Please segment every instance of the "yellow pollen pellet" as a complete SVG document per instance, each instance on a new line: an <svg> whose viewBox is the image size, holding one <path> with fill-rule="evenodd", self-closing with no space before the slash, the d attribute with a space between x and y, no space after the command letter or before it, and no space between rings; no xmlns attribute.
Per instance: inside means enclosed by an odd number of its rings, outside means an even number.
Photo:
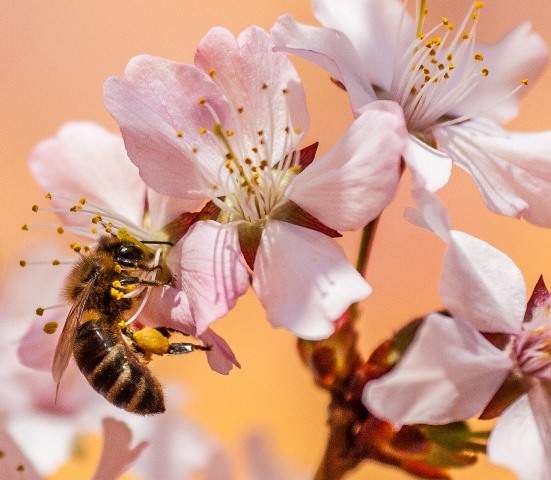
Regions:
<svg viewBox="0 0 551 480"><path fill-rule="evenodd" d="M27 264L28 263L24 260L20 260L19 263L19 264L21 267L25 267Z"/></svg>
<svg viewBox="0 0 551 480"><path fill-rule="evenodd" d="M521 79L520 83L524 85L528 85L528 78L523 78L525 79Z"/></svg>
<svg viewBox="0 0 551 480"><path fill-rule="evenodd" d="M55 333L58 327L58 323L54 321L50 321L52 322L47 322L43 327L43 331L47 334L51 335L51 334Z"/></svg>
<svg viewBox="0 0 551 480"><path fill-rule="evenodd" d="M35 311L36 315L39 316L43 316L44 312L44 308L40 307L38 307Z"/></svg>
<svg viewBox="0 0 551 480"><path fill-rule="evenodd" d="M209 75L212 79L216 74L216 70L213 68L212 67L209 71Z"/></svg>
<svg viewBox="0 0 551 480"><path fill-rule="evenodd" d="M203 97L198 100L198 104L202 105L206 103L206 98Z"/></svg>
<svg viewBox="0 0 551 480"><path fill-rule="evenodd" d="M483 68L481 71L482 75L485 76L485 77L489 75L489 70L487 68Z"/></svg>
<svg viewBox="0 0 551 480"><path fill-rule="evenodd" d="M118 264L116 264L114 268L116 274L117 273L121 273L122 269L122 267Z"/></svg>
<svg viewBox="0 0 551 480"><path fill-rule="evenodd" d="M207 129L203 127L199 129L198 133L201 134L201 135L206 133L207 131Z"/></svg>
<svg viewBox="0 0 551 480"><path fill-rule="evenodd" d="M55 266L59 265L61 263L58 259L54 259L52 262L52 265Z"/></svg>
<svg viewBox="0 0 551 480"><path fill-rule="evenodd" d="M112 282L112 286L118 289L119 288L122 286L121 282L118 280L116 280Z"/></svg>
<svg viewBox="0 0 551 480"><path fill-rule="evenodd" d="M180 130L179 129L176 133L176 134L178 138L182 138L183 136L183 132Z"/></svg>
<svg viewBox="0 0 551 480"><path fill-rule="evenodd" d="M51 193L47 192L49 193L45 194L45 198L50 199L52 199L52 197Z"/></svg>
<svg viewBox="0 0 551 480"><path fill-rule="evenodd" d="M57 231L58 234L63 234L64 232L64 230L62 226L59 226L56 231Z"/></svg>
<svg viewBox="0 0 551 480"><path fill-rule="evenodd" d="M477 61L482 61L484 58L483 54L477 53L474 55L474 59Z"/></svg>
<svg viewBox="0 0 551 480"><path fill-rule="evenodd" d="M234 135L234 131L232 130L227 130L226 133L227 136L230 137Z"/></svg>
<svg viewBox="0 0 551 480"><path fill-rule="evenodd" d="M125 287L128 292L131 292L135 290L136 286L134 285L129 285Z"/></svg>
<svg viewBox="0 0 551 480"><path fill-rule="evenodd" d="M470 34L466 32L462 34L461 37L462 39L466 40L470 38Z"/></svg>
<svg viewBox="0 0 551 480"><path fill-rule="evenodd" d="M35 205L32 206L32 211L36 213L37 211L38 213L39 207L39 206L35 204Z"/></svg>

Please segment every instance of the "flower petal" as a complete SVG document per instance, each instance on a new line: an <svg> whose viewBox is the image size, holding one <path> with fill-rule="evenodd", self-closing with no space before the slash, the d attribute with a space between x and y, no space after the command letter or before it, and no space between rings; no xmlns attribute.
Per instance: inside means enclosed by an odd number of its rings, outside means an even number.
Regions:
<svg viewBox="0 0 551 480"><path fill-rule="evenodd" d="M130 449L130 444L132 440L132 434L128 426L124 422L108 418L103 419L104 443L101 458L95 474L92 480L117 480L129 467L133 465L144 449L148 446L148 442L142 442Z"/></svg>
<svg viewBox="0 0 551 480"><path fill-rule="evenodd" d="M368 70L358 52L345 34L330 28L323 28L304 25L298 23L289 15L284 15L278 19L271 32L277 47L277 51L295 54L312 62L322 67L333 77L342 82L348 92L353 111L357 113L368 103L376 99L376 95L367 76Z"/></svg>
<svg viewBox="0 0 551 480"><path fill-rule="evenodd" d="M404 157L407 165L412 172L415 188L434 192L438 190L448 183L451 173L452 161L448 155L432 148L411 135L407 151Z"/></svg>
<svg viewBox="0 0 551 480"><path fill-rule="evenodd" d="M67 209L67 213L58 213L64 224L90 227L90 216L81 216L68 211L72 205L60 197L71 199L75 202L84 197L90 203L117 214L136 225L141 225L143 219L145 204L145 185L139 177L138 171L128 158L121 138L100 126L90 122L70 122L61 127L55 136L42 141L30 153L29 166L37 182L45 192L51 192L54 206Z"/></svg>
<svg viewBox="0 0 551 480"><path fill-rule="evenodd" d="M0 426L0 450L2 453L0 460L0 470L2 473L2 478L6 480L16 480L20 479L31 480L42 480L42 478L35 469L29 460L2 424Z"/></svg>
<svg viewBox="0 0 551 480"><path fill-rule="evenodd" d="M217 113L226 128L235 130L231 111L221 91L208 75L191 65L182 64L156 57L142 55L132 59L125 70L125 78L110 77L104 85L104 97L106 106L120 126L130 160L139 167L141 175L147 185L164 194L193 199L204 197L201 189L211 187L204 179L203 171L217 171L220 158L219 143L209 135L200 134L202 128L212 128L216 121L209 110L198 101L205 97Z"/></svg>
<svg viewBox="0 0 551 480"><path fill-rule="evenodd" d="M417 332L413 342L408 348L398 364L391 372L378 379L368 382L363 393L363 401L370 412L382 419L389 421L397 427L404 424L424 423L431 424L443 424L467 419L479 413L493 396L512 368L512 363L506 354L492 345L466 321L432 313L425 320Z"/></svg>
<svg viewBox="0 0 551 480"><path fill-rule="evenodd" d="M147 192L149 218L151 223L151 230L156 231L161 229L180 215L185 212L191 212L201 207L204 202L200 199L187 199L169 196L160 194L149 188L148 187Z"/></svg>
<svg viewBox="0 0 551 480"><path fill-rule="evenodd" d="M232 370L234 365L240 368L240 364L226 341L212 330L209 327L200 337L204 344L210 346L211 350L207 352L208 363L212 370L224 375L227 375Z"/></svg>
<svg viewBox="0 0 551 480"><path fill-rule="evenodd" d="M371 288L347 260L340 246L332 239L318 232L283 222L273 220L269 222L263 232L254 267L253 286L266 311L268 320L275 327L285 327L299 337L314 340L326 338L334 331L334 323L351 304L364 298L371 293Z"/></svg>
<svg viewBox="0 0 551 480"><path fill-rule="evenodd" d="M490 74L481 81L469 96L464 99L454 112L459 115L471 114L477 112L503 123L517 116L521 97L524 92L524 88L515 95L507 97L518 86L521 79L527 78L531 84L542 72L548 57L548 48L540 35L533 31L531 22L524 22L516 27L497 43L493 45L476 45L477 51L484 55L484 67L488 68Z"/></svg>
<svg viewBox="0 0 551 480"><path fill-rule="evenodd" d="M378 101L369 105L347 130L334 148L311 164L294 179L288 190L288 197L326 225L337 230L354 230L362 227L378 216L393 198L401 173L400 164L408 139L407 131L401 108L396 103Z"/></svg>
<svg viewBox="0 0 551 480"><path fill-rule="evenodd" d="M534 224L542 226L551 226L551 203L547 200L551 195L551 132L523 133L506 132L491 122L479 120L454 126L435 129L435 135L442 149L452 157L454 161L472 175L488 207L494 212L511 217L522 217Z"/></svg>
<svg viewBox="0 0 551 480"><path fill-rule="evenodd" d="M241 256L237 232L237 228L233 226L224 226L212 221L200 221L193 225L186 236L173 247L168 255L167 262L171 270L176 276L175 287L185 292L189 303L189 309L192 320L196 328L196 335L201 335L211 323L223 316L236 304L238 297L242 295L247 291L249 283L249 276L247 268Z"/></svg>
<svg viewBox="0 0 551 480"><path fill-rule="evenodd" d="M500 332L518 334L521 329L527 302L526 287L520 270L508 256L485 242L460 231L451 231L448 249L446 253L440 287L441 296L446 306L454 316L469 320L480 332Z"/></svg>
<svg viewBox="0 0 551 480"><path fill-rule="evenodd" d="M415 35L415 26L413 18L409 15L400 1L394 0L341 0L337 2L330 0L314 0L313 5L314 14L322 25L344 32L364 61L369 62L370 68L365 70L365 81L389 91L393 74L393 61L397 47L396 41L399 37L401 43L407 40L407 44Z"/></svg>
<svg viewBox="0 0 551 480"><path fill-rule="evenodd" d="M544 404L537 407L529 397L548 394L543 392L530 391L527 395L523 395L504 412L495 425L490 436L488 444L488 457L491 462L513 470L521 480L548 480L551 476L551 467L549 454L551 443L548 435L542 437L539 425L545 423L548 429L551 416L551 410L548 398Z"/></svg>
<svg viewBox="0 0 551 480"><path fill-rule="evenodd" d="M237 108L242 135L248 138L246 147L251 148L258 145L258 132L262 131L265 144L270 146L271 156L275 159L281 159L298 144L301 136L291 137L287 134L285 129L291 127L304 133L309 129L309 119L304 91L298 75L286 55L273 51L274 43L270 36L258 27L251 27L242 32L236 40L231 32L221 27L215 27L210 30L200 43L195 58L195 65L212 76L213 81L219 85L237 114Z"/></svg>

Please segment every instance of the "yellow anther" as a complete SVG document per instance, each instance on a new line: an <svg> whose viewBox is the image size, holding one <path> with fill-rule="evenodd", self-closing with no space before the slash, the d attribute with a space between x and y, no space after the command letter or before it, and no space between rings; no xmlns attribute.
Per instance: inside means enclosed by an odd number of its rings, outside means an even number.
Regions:
<svg viewBox="0 0 551 480"><path fill-rule="evenodd" d="M112 227L109 225L108 224L105 228L105 230L108 234L109 233L112 231Z"/></svg>
<svg viewBox="0 0 551 480"><path fill-rule="evenodd" d="M292 173L296 174L300 173L301 169L300 165L294 165L288 170Z"/></svg>
<svg viewBox="0 0 551 480"><path fill-rule="evenodd" d="M451 70L455 69L455 65L453 63L449 63L448 68L450 70Z"/></svg>
<svg viewBox="0 0 551 480"><path fill-rule="evenodd" d="M122 286L121 282L118 280L116 280L112 282L112 286L118 289L119 288L123 287Z"/></svg>
<svg viewBox="0 0 551 480"><path fill-rule="evenodd" d="M216 70L213 68L212 67L209 71L209 76L213 79L216 74Z"/></svg>
<svg viewBox="0 0 551 480"><path fill-rule="evenodd" d="M37 211L38 213L39 207L39 206L35 204L35 205L32 206L32 211L36 213Z"/></svg>
<svg viewBox="0 0 551 480"><path fill-rule="evenodd" d="M26 261L22 259L22 260L19 261L19 265L22 267L24 267L28 264L27 263Z"/></svg>
<svg viewBox="0 0 551 480"><path fill-rule="evenodd" d="M207 131L207 129L203 127L199 129L198 133L201 134L201 135L206 133Z"/></svg>
<svg viewBox="0 0 551 480"><path fill-rule="evenodd" d="M76 212L78 209L76 205L75 205L73 206L69 209L71 212Z"/></svg>
<svg viewBox="0 0 551 480"><path fill-rule="evenodd" d="M264 133L264 131L262 130L258 130L257 133L258 136L262 136Z"/></svg>
<svg viewBox="0 0 551 480"><path fill-rule="evenodd" d="M49 193L45 194L45 198L49 199L53 198L52 197L51 193L47 192Z"/></svg>
<svg viewBox="0 0 551 480"><path fill-rule="evenodd" d="M114 268L116 274L117 273L121 273L122 269L122 267L118 264L116 264Z"/></svg>
<svg viewBox="0 0 551 480"><path fill-rule="evenodd" d="M449 73L446 72L443 77L444 79L448 79L450 78Z"/></svg>
<svg viewBox="0 0 551 480"><path fill-rule="evenodd" d="M135 290L136 286L132 284L127 286L126 285L126 290L129 292L131 292Z"/></svg>
<svg viewBox="0 0 551 480"><path fill-rule="evenodd" d="M251 150L255 153L258 153L258 149L257 147L253 147Z"/></svg>
<svg viewBox="0 0 551 480"><path fill-rule="evenodd" d="M261 88L264 90L268 89L268 84L266 83L262 83Z"/></svg>
<svg viewBox="0 0 551 480"><path fill-rule="evenodd" d="M449 22L448 18L444 17L442 17L442 21L443 25L448 25L449 23Z"/></svg>
<svg viewBox="0 0 551 480"><path fill-rule="evenodd" d="M54 259L52 262L52 265L55 266L59 265L61 263L58 259Z"/></svg>
<svg viewBox="0 0 551 480"><path fill-rule="evenodd" d="M462 39L466 40L470 38L470 34L467 32L466 32L462 34L461 37Z"/></svg>
<svg viewBox="0 0 551 480"><path fill-rule="evenodd" d="M449 62L450 61L453 59L453 54L451 53L449 53L446 58Z"/></svg>
<svg viewBox="0 0 551 480"><path fill-rule="evenodd" d="M282 93L285 95L286 95L290 92L289 91L287 88L283 88L285 89L282 89Z"/></svg>
<svg viewBox="0 0 551 480"><path fill-rule="evenodd" d="M238 107L237 110L238 113L243 113L244 109L243 107Z"/></svg>
<svg viewBox="0 0 551 480"><path fill-rule="evenodd" d="M95 224L99 223L102 219L103 218L99 215L97 215L93 217L91 221Z"/></svg>
<svg viewBox="0 0 551 480"><path fill-rule="evenodd" d="M523 78L525 79L521 79L520 83L524 85L528 85L528 78Z"/></svg>
<svg viewBox="0 0 551 480"><path fill-rule="evenodd" d="M198 147L193 147L192 150L192 151L195 155L199 150Z"/></svg>
<svg viewBox="0 0 551 480"><path fill-rule="evenodd" d="M418 93L418 89L414 86L413 86L410 91L410 94L415 95Z"/></svg>
<svg viewBox="0 0 551 480"><path fill-rule="evenodd" d="M35 311L36 315L38 316L42 316L44 313L44 308L40 307L38 307Z"/></svg>
<svg viewBox="0 0 551 480"><path fill-rule="evenodd" d="M27 224L24 224L21 228L22 230L27 231L29 230L29 228Z"/></svg>
<svg viewBox="0 0 551 480"><path fill-rule="evenodd" d="M478 10L484 7L484 3L481 1L476 1L478 2L475 2L474 7L477 11Z"/></svg>
<svg viewBox="0 0 551 480"><path fill-rule="evenodd" d="M63 234L64 232L64 230L62 226L59 226L56 231L57 231L58 234Z"/></svg>
<svg viewBox="0 0 551 480"><path fill-rule="evenodd" d="M117 325L122 328L126 327L126 323L125 320L121 320Z"/></svg>
<svg viewBox="0 0 551 480"><path fill-rule="evenodd" d="M179 129L176 133L176 134L178 138L182 138L183 136L183 132L180 130Z"/></svg>
<svg viewBox="0 0 551 480"><path fill-rule="evenodd" d="M79 202L81 205L85 205L86 201L86 200L83 196L79 201Z"/></svg>
<svg viewBox="0 0 551 480"><path fill-rule="evenodd" d="M417 37L419 40L423 40L425 35L423 33L419 33L417 36Z"/></svg>
<svg viewBox="0 0 551 480"><path fill-rule="evenodd" d="M446 67L444 65L440 63L437 68L440 70L442 70Z"/></svg>
<svg viewBox="0 0 551 480"><path fill-rule="evenodd" d="M233 136L235 132L232 130L227 130L226 133L227 136L229 137Z"/></svg>
<svg viewBox="0 0 551 480"><path fill-rule="evenodd" d="M474 21L478 20L479 16L477 12L474 12L472 15L472 20L476 20Z"/></svg>
<svg viewBox="0 0 551 480"><path fill-rule="evenodd" d="M92 229L91 227L91 233L96 234L97 232L97 228L93 227Z"/></svg>
<svg viewBox="0 0 551 480"><path fill-rule="evenodd" d="M483 68L481 71L482 75L485 77L489 75L489 72L488 68Z"/></svg>
<svg viewBox="0 0 551 480"><path fill-rule="evenodd" d="M244 160L245 164L250 165L252 164L252 159L248 157L247 156Z"/></svg>
<svg viewBox="0 0 551 480"><path fill-rule="evenodd" d="M451 23L450 23L446 25L446 29L451 31L452 30L454 29L454 25Z"/></svg>
<svg viewBox="0 0 551 480"><path fill-rule="evenodd" d="M293 129L296 134L300 134L302 131L303 130L299 127L297 126L296 125Z"/></svg>
<svg viewBox="0 0 551 480"><path fill-rule="evenodd" d="M206 98L203 97L198 100L198 104L202 105L206 103Z"/></svg>
<svg viewBox="0 0 551 480"><path fill-rule="evenodd" d="M477 61L483 61L484 57L483 54L479 53L477 53L474 55L474 59Z"/></svg>
<svg viewBox="0 0 551 480"><path fill-rule="evenodd" d="M43 330L45 333L50 335L56 332L56 331L58 327L58 323L54 321L50 321L52 322L48 322L44 325Z"/></svg>

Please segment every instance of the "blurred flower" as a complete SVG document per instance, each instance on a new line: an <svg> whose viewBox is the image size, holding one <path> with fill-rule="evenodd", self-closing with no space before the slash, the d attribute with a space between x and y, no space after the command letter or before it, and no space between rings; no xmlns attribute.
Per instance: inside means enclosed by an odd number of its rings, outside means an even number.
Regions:
<svg viewBox="0 0 551 480"><path fill-rule="evenodd" d="M394 100L403 109L410 135L409 147L405 159L412 172L416 186L432 191L439 189L449 181L452 160L472 175L488 207L499 214L524 218L538 225L551 226L551 205L546 200L551 193L551 132L531 133L510 133L498 126L517 115L521 88L540 73L547 57L547 48L540 36L533 32L529 23L521 24L498 43L490 46L476 45L476 33L482 2L475 1L457 28L446 18L425 32L424 23L427 14L424 2L418 3L415 21L407 12L405 6L399 0L347 0L337 3L330 0L314 0L314 13L324 28L301 25L288 15L281 16L272 31L278 50L297 54L322 66L348 92L353 112L358 117L370 103L379 99Z"/></svg>
<svg viewBox="0 0 551 480"><path fill-rule="evenodd" d="M214 214L190 227L185 241L204 248L201 269L215 272L223 265L224 271L240 277L246 269L241 253L253 272L252 285L266 310L269 321L275 326L283 326L302 338L319 339L332 334L334 322L350 304L367 296L372 290L346 259L342 249L329 237L339 235L336 231L360 228L378 216L393 196L400 176L400 161L406 138L405 125L400 110L390 102L375 102L354 122L334 148L312 164L314 147L295 150L309 125L303 89L296 72L284 54L274 52L272 39L258 27L250 27L236 39L226 29L214 28L201 40L193 66L148 56L135 57L128 63L124 78L109 78L105 86L105 104L119 124L129 155L147 184L161 193L208 202L218 208Z"/></svg>
<svg viewBox="0 0 551 480"><path fill-rule="evenodd" d="M92 123L74 121L63 126L55 137L44 140L35 147L30 156L30 168L38 183L51 199L54 209L32 207L36 210L54 210L64 223L57 232L68 231L95 240L109 232L115 234L123 229L141 241L165 242L160 248L169 266L173 262L167 241L174 243L179 267L184 242L181 238L193 220L193 216L181 217L180 213L195 209L197 202L173 198L158 194L145 186L138 175L138 171L128 159L121 138ZM220 317L235 303L236 295L230 296L233 279L212 277L207 273L197 273L202 283L189 282L184 292L168 285L162 288L156 288L139 318L140 323L155 326L163 325L196 336L213 348L207 354L211 367L226 375L237 362L227 343L210 329L198 331L192 308L194 298L204 294L202 289L210 287L211 283L227 280L225 291L227 295L213 299L211 308ZM55 341L44 334L44 326L55 318L66 317L68 306L64 309L55 308L55 313L45 310L23 340L20 351L23 363L36 368L51 368ZM188 251L183 265L194 264L194 252ZM51 298L49 306L59 303L58 295L63 290L58 283L56 296ZM73 242L70 247L79 253L83 246ZM178 309L178 321L173 320L172 309ZM238 288L240 292L248 285L245 279ZM32 304L32 298L26 297L25 302ZM41 282L48 283L44 277L39 277ZM37 348L41 342L43 348Z"/></svg>
<svg viewBox="0 0 551 480"><path fill-rule="evenodd" d="M551 378L551 296L540 279L527 308L525 283L519 270L509 257L488 244L463 232L450 230L446 212L433 194L418 192L416 199L421 211L409 212L411 221L435 232L448 243L441 283L441 296L452 317L436 313L428 316L419 328L412 343L396 367L388 374L367 383L363 396L364 403L372 413L396 425L420 423L444 424L467 419L485 410L492 400L493 417L503 412L489 439L488 452L490 460L511 468L523 479L548 479L551 473L551 462L547 453L551 447L551 401L548 383ZM519 435L519 430L523 431L522 446L509 440Z"/></svg>

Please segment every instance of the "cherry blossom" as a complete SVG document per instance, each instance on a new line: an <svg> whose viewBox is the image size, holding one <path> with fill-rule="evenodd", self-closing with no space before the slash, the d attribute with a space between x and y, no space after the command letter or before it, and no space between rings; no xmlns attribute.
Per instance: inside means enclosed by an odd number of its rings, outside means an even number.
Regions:
<svg viewBox="0 0 551 480"><path fill-rule="evenodd" d="M361 228L379 215L393 197L400 174L400 163L407 136L400 108L389 102L374 102L348 129L334 148L312 163L314 147L295 150L310 125L303 90L296 72L284 54L274 52L272 39L258 27L250 27L236 38L224 28L213 28L200 43L192 66L150 56L140 56L130 60L123 78L112 77L105 83L105 103L120 127L130 159L137 165L146 184L161 193L190 200L199 199L217 209L215 214L193 225L186 236L188 243L211 248L200 260L203 270L216 272L223 258L230 273L242 267L243 257L252 271L252 285L265 308L271 325L286 328L298 336L309 339L325 338L333 332L333 323L350 305L369 295L371 288L348 262L341 248L330 237L339 235L336 231ZM181 275L182 282L196 282L193 277Z"/></svg>
<svg viewBox="0 0 551 480"><path fill-rule="evenodd" d="M505 387L505 382L515 382L513 391L500 405L500 417L489 440L488 451L490 460L513 469L523 479L547 479L551 470L548 455L541 454L551 449L551 400L547 386L551 376L551 296L540 279L528 304L526 300L526 286L519 270L510 258L490 245L463 232L450 229L445 210L433 194L417 192L416 199L421 211L409 211L408 216L415 223L434 231L448 242L440 288L442 297L450 316L434 313L427 316L418 330L412 343L396 367L389 374L367 383L362 400L372 413L397 425L417 423L444 424L467 419L484 411L492 399L500 398L499 390ZM492 343L488 334L498 334L507 340L504 345ZM519 431L525 432L522 447L510 438L519 436Z"/></svg>
<svg viewBox="0 0 551 480"><path fill-rule="evenodd" d="M99 126L88 122L73 122L63 126L56 136L40 142L30 154L30 168L39 184L54 204L52 209L35 206L33 210L53 210L63 223L57 231L75 233L93 242L106 233L128 232L135 238L143 241L166 242L159 245L160 263L171 265L171 249L167 241L175 243L174 249L180 252L186 249L181 231L187 224L180 217L181 212L193 210L198 202L167 197L154 192L143 184L134 165L128 160L122 139ZM139 316L139 322L145 325L170 327L198 337L213 348L207 354L211 368L227 375L233 365L239 365L227 343L210 329L202 328L200 332L196 325L210 322L226 313L235 303L237 296L247 288L248 276L245 270L232 276L213 276L208 272L195 272L193 264L188 270L202 280L200 284L191 283L185 286L186 291L180 291L173 285L153 289L158 291L150 296L151 290L145 292L145 308ZM67 316L69 305L63 306L61 277L69 273L67 269L60 275L45 272L42 264L36 281L54 286L50 299L41 298L34 308L41 307L34 323L21 343L20 352L23 363L34 368L50 369L56 342L60 332L50 336L44 334L44 327ZM210 309L193 310L193 298L201 294L209 300ZM178 307L162 298L178 298L178 305L187 304L187 311L173 319L172 310ZM75 261L54 259L52 263L59 269ZM72 242L70 248L79 253L86 246ZM191 254L186 256L183 271L195 260ZM47 282L45 275L58 279L54 282ZM27 305L33 305L32 299L26 298ZM194 288L204 289L197 294ZM23 228L34 228L34 223ZM200 315L209 317L205 322ZM42 308L55 305L54 309Z"/></svg>
<svg viewBox="0 0 551 480"><path fill-rule="evenodd" d="M521 91L540 73L547 57L547 48L539 35L533 32L530 23L522 23L494 45L480 45L475 42L479 20L483 17L483 2L474 1L462 21L455 25L446 17L433 27L425 25L427 13L424 2L417 2L416 19L412 18L399 0L346 0L337 3L331 0L313 0L314 14L324 27L316 27L299 24L289 15L281 16L271 31L279 50L299 55L321 66L347 90L353 112L357 117L370 103L380 99L394 100L403 110L410 135L409 147L405 159L413 174L416 187L436 191L449 181L452 161L472 175L487 206L495 212L512 217L522 217L535 224L551 227L551 208L547 200L551 192L551 132L519 133L505 131L499 125L517 115Z"/></svg>

